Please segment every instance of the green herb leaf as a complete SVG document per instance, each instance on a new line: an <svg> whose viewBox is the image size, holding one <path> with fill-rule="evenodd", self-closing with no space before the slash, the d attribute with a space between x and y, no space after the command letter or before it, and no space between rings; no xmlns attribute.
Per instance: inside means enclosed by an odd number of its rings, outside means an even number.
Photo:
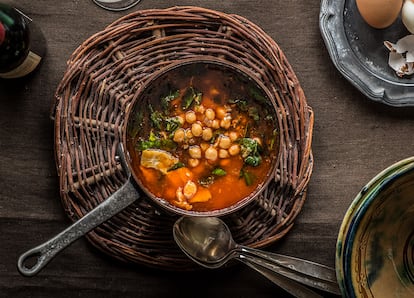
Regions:
<svg viewBox="0 0 414 298"><path fill-rule="evenodd" d="M248 114L250 118L251 118L255 121L259 121L260 119L259 115L259 111L258 111L257 107L250 107L248 110Z"/></svg>
<svg viewBox="0 0 414 298"><path fill-rule="evenodd" d="M172 166L172 167L167 170L167 172L168 172L181 168L185 166L185 164L181 162L177 162L177 163Z"/></svg>
<svg viewBox="0 0 414 298"><path fill-rule="evenodd" d="M257 141L251 138L243 138L238 142L240 142L241 150L242 157L245 159L246 158L250 155L256 155L258 150L258 145Z"/></svg>
<svg viewBox="0 0 414 298"><path fill-rule="evenodd" d="M260 165L262 160L261 161L261 157L258 155L254 155L256 156L250 156L246 157L244 161L245 163L245 164L255 167Z"/></svg>
<svg viewBox="0 0 414 298"><path fill-rule="evenodd" d="M243 178L247 186L251 186L254 182L255 178L256 179L255 175L250 172L249 172L242 168L240 172L240 177Z"/></svg>
<svg viewBox="0 0 414 298"><path fill-rule="evenodd" d="M227 175L227 173L224 169L217 167L210 173L212 174L207 176L199 179L199 184L206 187L209 185L210 185L215 182L216 177L219 177Z"/></svg>
<svg viewBox="0 0 414 298"><path fill-rule="evenodd" d="M276 145L278 133L277 129L274 129L273 132L272 137L269 144L269 148L270 150L274 150Z"/></svg>
<svg viewBox="0 0 414 298"><path fill-rule="evenodd" d="M220 176L225 176L227 174L225 170L221 168L215 168L212 172L213 175Z"/></svg>
<svg viewBox="0 0 414 298"><path fill-rule="evenodd" d="M177 147L177 145L173 140L169 139L161 138L159 144L159 149L168 150L166 151L173 150Z"/></svg>
<svg viewBox="0 0 414 298"><path fill-rule="evenodd" d="M137 150L141 151L149 149L156 149L160 147L159 142L158 140L154 141L144 140L137 142L137 147L136 145Z"/></svg>
<svg viewBox="0 0 414 298"><path fill-rule="evenodd" d="M165 119L165 130L170 133L173 132L181 126L181 124L177 117L172 117Z"/></svg>
<svg viewBox="0 0 414 298"><path fill-rule="evenodd" d="M181 106L183 110L185 110L189 109L192 105L197 104L195 105L200 105L202 100L202 93L197 91L194 87L190 86L192 87L187 88L183 96Z"/></svg>
<svg viewBox="0 0 414 298"><path fill-rule="evenodd" d="M155 134L153 130L151 130L150 133L149 137L149 141L154 142L160 138Z"/></svg>
<svg viewBox="0 0 414 298"><path fill-rule="evenodd" d="M159 129L157 130L161 130L162 126L162 122L164 117L161 112L157 111L154 111L154 110L151 105L149 107L151 112L150 117L151 122L153 127Z"/></svg>
<svg viewBox="0 0 414 298"><path fill-rule="evenodd" d="M231 99L228 101L231 105L232 104L238 105L237 106L241 111L246 112L248 109L248 105L247 100L243 99Z"/></svg>
<svg viewBox="0 0 414 298"><path fill-rule="evenodd" d="M241 155L245 163L246 164L252 166L259 166L261 163L262 159L260 155L260 147L259 143L255 140L250 138L243 138L239 140L240 146Z"/></svg>
<svg viewBox="0 0 414 298"><path fill-rule="evenodd" d="M199 184L205 187L207 187L212 184L213 184L215 179L214 176L210 175L210 176L203 177L198 180Z"/></svg>
<svg viewBox="0 0 414 298"><path fill-rule="evenodd" d="M166 138L162 135L158 135L151 130L149 136L147 140L139 140L136 145L136 149L142 151L148 149L159 149L170 150L175 149L177 145L173 140Z"/></svg>
<svg viewBox="0 0 414 298"><path fill-rule="evenodd" d="M180 92L181 91L177 90L169 93L168 95L161 98L161 105L164 111L167 111L169 108L170 102L179 97Z"/></svg>
<svg viewBox="0 0 414 298"><path fill-rule="evenodd" d="M254 87L250 88L249 89L249 95L254 99L259 102L263 104L268 104L268 100L267 99L263 94L258 88L252 88Z"/></svg>
<svg viewBox="0 0 414 298"><path fill-rule="evenodd" d="M139 151L141 151L154 148L153 143L149 141L138 141L136 145L136 149Z"/></svg>

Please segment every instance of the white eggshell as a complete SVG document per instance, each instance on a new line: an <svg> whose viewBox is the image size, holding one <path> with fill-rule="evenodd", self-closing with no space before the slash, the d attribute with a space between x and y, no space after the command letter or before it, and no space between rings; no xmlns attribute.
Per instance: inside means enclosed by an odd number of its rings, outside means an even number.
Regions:
<svg viewBox="0 0 414 298"><path fill-rule="evenodd" d="M403 24L404 24L408 31L409 31L412 33L414 33L414 3L412 0L408 0L404 2L401 12L401 16Z"/></svg>

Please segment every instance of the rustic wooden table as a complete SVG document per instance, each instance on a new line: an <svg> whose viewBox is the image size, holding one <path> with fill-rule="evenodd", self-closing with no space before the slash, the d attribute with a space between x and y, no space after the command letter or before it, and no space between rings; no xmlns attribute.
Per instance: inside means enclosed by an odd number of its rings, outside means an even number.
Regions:
<svg viewBox="0 0 414 298"><path fill-rule="evenodd" d="M73 51L81 42L119 17L137 9L164 8L179 5L201 6L244 16L262 27L281 47L295 70L315 115L313 150L315 163L307 200L293 228L282 240L267 248L271 251L287 254L334 266L336 237L344 214L359 189L378 172L396 161L412 155L414 120L412 108L393 108L370 101L344 79L333 66L321 37L318 25L320 1L246 1L200 1L143 0L134 9L120 13L109 12L97 7L91 0L39 1L21 0L15 3L36 21L46 35L48 52L40 69L30 78L14 81L0 81L0 297L212 297L290 297L284 292L243 265L224 270L183 273L167 272L118 262L94 249L85 239L81 239L63 252L34 278L21 277L16 268L17 257L24 251L43 242L70 224L60 203L53 148L53 124L49 116L55 90L66 68L65 62Z"/></svg>

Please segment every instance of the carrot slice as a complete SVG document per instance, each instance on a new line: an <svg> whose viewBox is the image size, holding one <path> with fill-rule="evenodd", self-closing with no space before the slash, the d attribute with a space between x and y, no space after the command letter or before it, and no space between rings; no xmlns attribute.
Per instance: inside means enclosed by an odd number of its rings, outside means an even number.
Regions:
<svg viewBox="0 0 414 298"><path fill-rule="evenodd" d="M212 198L211 192L206 188L203 187L199 187L198 191L196 193L192 198L188 199L188 202L191 203L207 202L208 201Z"/></svg>

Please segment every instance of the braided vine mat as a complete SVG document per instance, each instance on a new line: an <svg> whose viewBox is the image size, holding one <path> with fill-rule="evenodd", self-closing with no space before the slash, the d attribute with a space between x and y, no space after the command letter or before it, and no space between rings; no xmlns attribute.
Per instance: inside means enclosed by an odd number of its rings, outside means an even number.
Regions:
<svg viewBox="0 0 414 298"><path fill-rule="evenodd" d="M307 105L306 98L295 74L280 48L262 29L243 17L198 7L174 7L167 9L142 10L134 12L119 19L81 44L70 57L65 73L57 89L53 114L55 121L55 147L56 161L60 182L60 192L63 205L70 219L75 221L102 202L122 185L126 179L116 155L116 149L120 141L125 108L138 97L140 87L154 72L171 63L189 58L210 56L235 63L248 69L263 82L273 95L277 104L280 133L280 154L274 179L260 196L252 203L235 213L223 218L230 227L237 242L254 247L262 247L278 240L288 232L305 201L307 187L312 171L313 162L311 148L313 121L313 110ZM125 262L170 270L192 270L195 266L179 249L174 242L171 228L177 217L166 213L155 206L144 196L87 235L87 239L98 249L115 258Z"/></svg>

